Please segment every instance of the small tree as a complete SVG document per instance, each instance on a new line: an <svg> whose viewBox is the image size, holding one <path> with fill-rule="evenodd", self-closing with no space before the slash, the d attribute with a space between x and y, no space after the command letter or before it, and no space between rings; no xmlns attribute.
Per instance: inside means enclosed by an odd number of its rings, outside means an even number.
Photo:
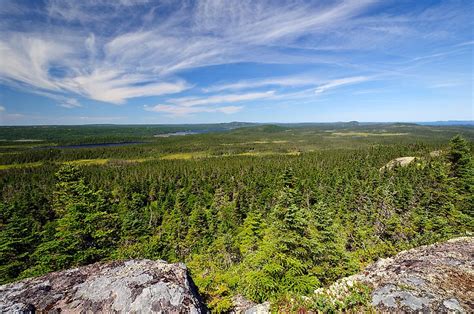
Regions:
<svg viewBox="0 0 474 314"><path fill-rule="evenodd" d="M84 181L78 169L70 165L65 165L56 174L57 180L56 189L54 195L53 207L58 217L56 221L48 225L42 235L45 239L43 243L39 245L33 255L36 265L26 272L32 275L65 268L74 265L82 265L98 261L108 256L112 251L117 241L117 217L112 211L102 191L93 191Z"/></svg>
<svg viewBox="0 0 474 314"><path fill-rule="evenodd" d="M283 188L279 194L277 204L271 213L271 225L265 230L261 244L256 252L247 255L242 264L247 271L242 283L242 290L248 297L258 302L268 299L275 299L286 293L297 293L304 294L309 293L320 283L313 272L313 251L317 248L308 224L307 211L299 206L298 195L291 171L286 171L282 177Z"/></svg>
<svg viewBox="0 0 474 314"><path fill-rule="evenodd" d="M450 149L447 157L451 164L451 171L452 175L455 179L457 191L459 195L459 199L458 206L462 212L472 217L474 214L474 163L468 142L458 134L450 142Z"/></svg>

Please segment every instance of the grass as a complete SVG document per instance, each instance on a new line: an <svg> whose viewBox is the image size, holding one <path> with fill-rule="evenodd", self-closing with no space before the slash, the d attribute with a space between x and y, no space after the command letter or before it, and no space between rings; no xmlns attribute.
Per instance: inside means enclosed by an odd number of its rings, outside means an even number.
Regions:
<svg viewBox="0 0 474 314"><path fill-rule="evenodd" d="M296 156L302 153L298 151L281 152L267 151L253 151L223 155L217 155L219 156L211 155L203 150L198 152L176 153L162 156L158 159L165 160L186 160L216 157L214 158L234 156L259 156L282 155L289 155ZM102 158L98 159L80 159L61 162L64 164L68 164L80 166L99 165L127 163L139 163L156 160L159 158L145 158L123 159L109 159ZM30 163L19 163L0 165L0 170L15 169L33 167L38 167L42 165L42 162L32 162Z"/></svg>
<svg viewBox="0 0 474 314"><path fill-rule="evenodd" d="M162 156L160 159L165 160L187 160L196 158L200 158L209 157L208 153L200 151L202 152L197 151L199 152L178 153L170 154Z"/></svg>
<svg viewBox="0 0 474 314"><path fill-rule="evenodd" d="M76 160L64 162L64 164L81 165L104 165L110 160L108 159L79 159L81 160Z"/></svg>
<svg viewBox="0 0 474 314"><path fill-rule="evenodd" d="M249 151L251 152L247 152L229 155L231 156L235 155L236 156L260 156L279 155L291 155L296 156L302 154L298 151L283 152L265 151Z"/></svg>
<svg viewBox="0 0 474 314"><path fill-rule="evenodd" d="M359 132L355 132L349 131L351 132L332 132L331 135L336 136L359 136L363 137L374 136L402 136L410 134L408 133L379 133Z"/></svg>
<svg viewBox="0 0 474 314"><path fill-rule="evenodd" d="M37 167L42 165L42 162L34 162L30 163L14 164L3 165L0 165L0 170L5 170L19 168Z"/></svg>

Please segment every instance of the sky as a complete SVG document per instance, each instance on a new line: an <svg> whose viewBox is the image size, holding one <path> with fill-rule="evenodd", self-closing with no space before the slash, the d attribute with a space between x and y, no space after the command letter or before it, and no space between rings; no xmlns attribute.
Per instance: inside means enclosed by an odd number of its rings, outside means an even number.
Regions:
<svg viewBox="0 0 474 314"><path fill-rule="evenodd" d="M182 1L126 0L95 1L89 0L0 0L0 125L83 124L135 124L214 123L235 121L264 122L406 121L473 120L474 0L339 0L335 1L225 0Z"/></svg>

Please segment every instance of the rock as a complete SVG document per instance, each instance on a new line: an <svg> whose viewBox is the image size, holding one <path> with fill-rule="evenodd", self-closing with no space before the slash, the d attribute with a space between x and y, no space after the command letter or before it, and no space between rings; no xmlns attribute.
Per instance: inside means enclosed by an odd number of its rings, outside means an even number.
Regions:
<svg viewBox="0 0 474 314"><path fill-rule="evenodd" d="M264 303L256 305L250 308L246 309L244 313L247 314L266 314L270 313L270 302L264 302Z"/></svg>
<svg viewBox="0 0 474 314"><path fill-rule="evenodd" d="M15 283L0 286L0 312L30 313L39 312L82 312L107 313L111 312L132 313L144 312L149 313L205 313L206 309L200 299L184 264L170 264L163 261L139 260L128 260L94 264L73 269L51 273L41 277L23 280Z"/></svg>
<svg viewBox="0 0 474 314"><path fill-rule="evenodd" d="M344 293L344 289L340 288L350 282L360 282L370 286L372 290L372 305L379 312L392 312L417 313L421 312L434 313L474 313L474 237L462 237L445 242L416 248L402 252L391 258L382 259L367 267L362 273L339 280L324 291L333 291L333 295Z"/></svg>
<svg viewBox="0 0 474 314"><path fill-rule="evenodd" d="M257 305L256 303L247 299L241 295L237 295L232 298L233 306L231 313L236 314L240 314L245 313L246 310L251 308Z"/></svg>
<svg viewBox="0 0 474 314"><path fill-rule="evenodd" d="M232 300L234 305L232 311L229 313L238 314L266 314L270 313L270 306L271 308L270 302L266 302L259 304L257 304L252 301L251 301L240 295L235 295Z"/></svg>
<svg viewBox="0 0 474 314"><path fill-rule="evenodd" d="M381 169L380 167L380 171L390 170L394 168L396 166L405 167L407 166L414 161L415 161L416 157L400 157L390 161L384 166Z"/></svg>

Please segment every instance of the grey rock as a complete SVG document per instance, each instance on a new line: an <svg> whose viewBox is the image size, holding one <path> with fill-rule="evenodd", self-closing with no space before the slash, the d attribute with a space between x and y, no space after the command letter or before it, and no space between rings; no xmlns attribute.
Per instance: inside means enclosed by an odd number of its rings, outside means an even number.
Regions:
<svg viewBox="0 0 474 314"><path fill-rule="evenodd" d="M427 298L423 297L419 297L409 292L404 291L398 293L397 296L400 300L400 306L403 308L409 308L409 309L414 311L418 311L430 305L430 300Z"/></svg>
<svg viewBox="0 0 474 314"><path fill-rule="evenodd" d="M422 279L415 276L410 276L405 279L405 283L411 286L413 285L414 286L420 287L424 285L425 283L426 282Z"/></svg>
<svg viewBox="0 0 474 314"><path fill-rule="evenodd" d="M232 299L233 304L233 308L230 313L233 314L240 314L245 313L245 311L257 305L256 303L247 299L243 296L239 294L239 295L234 296Z"/></svg>
<svg viewBox="0 0 474 314"><path fill-rule="evenodd" d="M447 310L459 313L465 313L464 309L461 306L457 300L453 298L446 300L443 301L443 305Z"/></svg>
<svg viewBox="0 0 474 314"><path fill-rule="evenodd" d="M462 312L474 312L474 258L474 237L463 237L432 245L419 247L399 253L395 257L380 260L366 268L364 272L356 276L357 280L373 287L372 300L372 305L382 311L398 311L411 313L426 312L445 312L449 311Z"/></svg>
<svg viewBox="0 0 474 314"><path fill-rule="evenodd" d="M268 302L264 302L264 303L256 305L252 307L245 310L245 314L266 314L270 313L270 303Z"/></svg>
<svg viewBox="0 0 474 314"><path fill-rule="evenodd" d="M461 237L444 242L412 249L398 254L391 258L381 259L366 268L363 272L349 277L351 282L359 282L372 287L372 305L377 312L412 313L445 313L449 312L462 313L474 313L474 237ZM343 293L339 287L348 279L344 278L324 290L336 296Z"/></svg>
<svg viewBox="0 0 474 314"><path fill-rule="evenodd" d="M42 277L29 279L6 285L0 286L0 312L31 313L40 312L108 313L112 312L125 313L204 313L206 310L189 275L184 264L169 264L162 261L140 260L130 260L105 263L98 263L78 268L48 274Z"/></svg>

